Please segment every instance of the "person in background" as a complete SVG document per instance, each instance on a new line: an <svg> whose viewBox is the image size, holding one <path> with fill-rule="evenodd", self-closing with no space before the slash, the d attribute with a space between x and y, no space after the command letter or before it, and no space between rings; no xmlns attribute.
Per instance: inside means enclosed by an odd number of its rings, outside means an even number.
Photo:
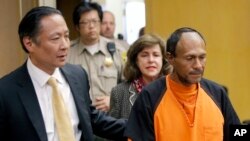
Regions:
<svg viewBox="0 0 250 141"><path fill-rule="evenodd" d="M131 108L133 105L136 99L140 94L142 88L151 82L160 77L169 73L170 71L170 67L167 61L166 56L165 46L164 42L160 37L153 34L146 34L137 39L131 46L128 51L127 56L127 61L125 66L124 75L126 81L120 84L113 88L111 93L110 110L109 114L116 118L128 118L130 113Z"/></svg>
<svg viewBox="0 0 250 141"><path fill-rule="evenodd" d="M125 127L127 121L121 120L117 120L109 116L105 113L95 109L91 104L89 93L89 84L86 72L82 67L70 64L66 64L66 59L70 46L69 31L61 12L54 8L43 6L33 8L24 16L19 25L18 33L23 50L28 54L28 59L23 65L0 79L0 140L3 141L93 141L93 133L103 137L116 140L122 140Z"/></svg>
<svg viewBox="0 0 250 141"><path fill-rule="evenodd" d="M115 17L113 13L109 11L104 11L103 14L103 19L101 25L101 30L100 34L103 36L112 40L118 44L120 44L126 51L127 49L128 51L129 45L125 40L116 39L114 35L115 29L116 28Z"/></svg>
<svg viewBox="0 0 250 141"><path fill-rule="evenodd" d="M134 104L128 122L125 132L125 134L131 141L167 141L195 141L229 141L229 126L233 124L240 124L240 121L223 87L215 82L206 79L202 77L204 72L206 61L206 44L203 35L194 29L186 27L178 29L171 34L167 41L167 56L169 63L173 66L173 71L168 75L153 82L145 87L144 88Z"/></svg>
<svg viewBox="0 0 250 141"><path fill-rule="evenodd" d="M115 38L114 34L116 25L115 22L115 18L113 13L109 11L104 11L103 14L103 20L101 24L101 30L100 34L105 37L110 39L114 39Z"/></svg>
<svg viewBox="0 0 250 141"><path fill-rule="evenodd" d="M89 77L90 87L90 96L93 102L93 104L97 109L105 112L109 111L109 105L111 89L123 80L122 74L124 62L121 56L124 50L122 47L117 44L113 44L111 40L100 36L100 25L102 22L103 16L102 9L100 5L96 3L86 2L80 2L75 8L73 14L73 21L77 31L78 31L80 36L75 40L71 42L71 48L67 60L70 63L75 64L79 64L86 70Z"/></svg>
<svg viewBox="0 0 250 141"><path fill-rule="evenodd" d="M117 38L120 40L124 40L124 38L123 34L119 33L118 32Z"/></svg>
<svg viewBox="0 0 250 141"><path fill-rule="evenodd" d="M145 33L145 27L141 27L139 31L139 37L143 36Z"/></svg>

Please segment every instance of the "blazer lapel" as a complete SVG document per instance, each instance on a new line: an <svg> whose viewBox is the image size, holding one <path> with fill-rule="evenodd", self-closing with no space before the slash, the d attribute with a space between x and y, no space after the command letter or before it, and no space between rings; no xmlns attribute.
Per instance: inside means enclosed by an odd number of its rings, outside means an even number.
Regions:
<svg viewBox="0 0 250 141"><path fill-rule="evenodd" d="M47 135L45 127L43 118L39 104L35 91L35 90L30 77L27 70L26 63L21 68L22 71L21 72L20 78L21 78L19 82L20 88L19 94L21 101L23 104L28 116L36 131L41 140L42 141L47 141Z"/></svg>
<svg viewBox="0 0 250 141"><path fill-rule="evenodd" d="M73 75L76 73L75 70L69 67L68 68L66 64L61 70L69 85L71 89L72 94L74 99L78 114L80 124L79 128L83 131L82 134L84 135L81 137L86 139L86 140L90 138L92 139L93 138L89 136L93 134L92 133L90 130L91 128L91 124L90 122L91 120L89 116L89 110L88 112L89 107L85 106L89 104L85 104L87 103L91 104L90 101L84 99L84 93L87 93L87 95L89 91L88 87L84 87L86 86L84 81L81 81L77 76L79 75ZM88 79L87 77L86 79Z"/></svg>
<svg viewBox="0 0 250 141"><path fill-rule="evenodd" d="M137 94L135 89L133 85L131 84L130 83L129 90L129 102L132 107L134 103L137 98L138 94Z"/></svg>
<svg viewBox="0 0 250 141"><path fill-rule="evenodd" d="M84 102L84 100L78 93L79 93L78 90L82 89L81 87L83 86L79 83L82 83L77 81L78 80L75 75L71 75L75 73L74 72L70 73L69 70L68 71L65 67L61 69L62 71L62 73L66 79L71 89L71 91L73 95L75 102L76 106L80 106L78 104L78 102L81 98L83 101L80 102Z"/></svg>

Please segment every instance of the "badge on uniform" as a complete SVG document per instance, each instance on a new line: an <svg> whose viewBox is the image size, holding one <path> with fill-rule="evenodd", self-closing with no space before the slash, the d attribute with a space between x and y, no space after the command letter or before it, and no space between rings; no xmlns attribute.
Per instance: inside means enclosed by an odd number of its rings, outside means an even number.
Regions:
<svg viewBox="0 0 250 141"><path fill-rule="evenodd" d="M113 65L113 61L111 57L105 57L104 64L106 67L109 67Z"/></svg>

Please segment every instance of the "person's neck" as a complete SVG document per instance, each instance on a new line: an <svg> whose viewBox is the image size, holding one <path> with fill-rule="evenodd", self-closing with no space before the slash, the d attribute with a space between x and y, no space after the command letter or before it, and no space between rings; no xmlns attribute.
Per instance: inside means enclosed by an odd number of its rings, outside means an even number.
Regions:
<svg viewBox="0 0 250 141"><path fill-rule="evenodd" d="M112 36L106 36L102 34L100 35L104 37L112 40L115 39L114 35Z"/></svg>
<svg viewBox="0 0 250 141"><path fill-rule="evenodd" d="M195 84L188 83L184 83L184 82L180 80L178 76L172 73L173 74L170 74L171 81L172 80L175 82L180 84L181 85L186 86L184 87L189 87Z"/></svg>
<svg viewBox="0 0 250 141"><path fill-rule="evenodd" d="M111 37L108 38L110 39L115 39L115 37L113 36Z"/></svg>
<svg viewBox="0 0 250 141"><path fill-rule="evenodd" d="M34 68L35 66L38 70L39 69L44 72L50 75L52 75L56 69L55 67L51 67L47 66L47 67L43 65L42 65L39 63L38 62L35 58L34 60L33 58L30 54L29 58L32 65L34 65Z"/></svg>
<svg viewBox="0 0 250 141"><path fill-rule="evenodd" d="M158 76L156 77L148 77L142 76L142 78L145 84L146 85L158 78Z"/></svg>
<svg viewBox="0 0 250 141"><path fill-rule="evenodd" d="M95 44L98 43L99 39L93 40L86 40L82 39L81 42L85 45L90 46Z"/></svg>

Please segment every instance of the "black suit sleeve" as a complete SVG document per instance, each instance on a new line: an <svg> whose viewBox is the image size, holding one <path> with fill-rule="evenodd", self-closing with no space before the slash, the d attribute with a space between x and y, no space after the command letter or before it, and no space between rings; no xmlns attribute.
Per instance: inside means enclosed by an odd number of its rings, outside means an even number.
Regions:
<svg viewBox="0 0 250 141"><path fill-rule="evenodd" d="M85 97L86 104L88 105L90 114L91 123L94 134L99 136L102 137L109 139L123 141L121 140L126 140L126 139L123 135L125 128L127 120L123 119L116 119L112 117L107 115L107 113L96 110L94 106L92 106L92 103L90 98L89 93L84 95ZM87 74L84 69L82 69L83 71L84 78L87 78ZM84 85L84 87L89 88L89 86L88 81L85 87ZM87 80L89 79L85 79L85 81Z"/></svg>
<svg viewBox="0 0 250 141"><path fill-rule="evenodd" d="M165 76L162 77L150 83L149 85L145 86L139 95L134 104L131 111L126 130L125 131L125 136L129 138L133 141L155 141L154 120L154 114L156 109L158 105L165 93L166 89L166 81Z"/></svg>
<svg viewBox="0 0 250 141"><path fill-rule="evenodd" d="M134 141L154 141L154 134L153 115L153 109L150 101L151 101L148 96L148 92L144 90L141 91L140 95L135 102L133 107L132 108L129 118L126 130L125 131L125 136L126 136Z"/></svg>
<svg viewBox="0 0 250 141"><path fill-rule="evenodd" d="M0 88L0 94L1 92L0 97L0 140L2 141L7 140L6 135L7 137L6 130L7 124L6 120L6 116L7 114L5 112L4 104L2 96L3 93Z"/></svg>

